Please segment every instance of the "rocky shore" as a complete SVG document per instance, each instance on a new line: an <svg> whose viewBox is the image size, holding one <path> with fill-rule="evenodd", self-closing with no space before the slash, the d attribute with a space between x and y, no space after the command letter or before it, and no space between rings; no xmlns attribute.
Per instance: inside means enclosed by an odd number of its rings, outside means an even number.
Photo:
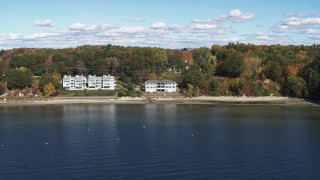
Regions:
<svg viewBox="0 0 320 180"><path fill-rule="evenodd" d="M275 104L298 105L318 105L301 99L282 97L269 96L267 97L250 97L214 96L201 96L199 97L194 97L190 98L182 97L174 97L176 98L168 97L159 97L155 98L149 97L139 97L134 98L130 97L119 97L121 98L113 97L66 97L44 98L39 98L19 100L0 100L0 106L7 106L14 105L12 106L21 105L38 105L61 104L146 104L150 103L157 104L165 104L169 103L174 104Z"/></svg>

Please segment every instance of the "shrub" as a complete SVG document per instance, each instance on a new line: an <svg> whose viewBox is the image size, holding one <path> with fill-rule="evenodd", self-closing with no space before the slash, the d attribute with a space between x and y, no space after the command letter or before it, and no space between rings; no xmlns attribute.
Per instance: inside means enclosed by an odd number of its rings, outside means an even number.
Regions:
<svg viewBox="0 0 320 180"><path fill-rule="evenodd" d="M4 94L5 92L5 85L4 84L0 82L0 95Z"/></svg>
<svg viewBox="0 0 320 180"><path fill-rule="evenodd" d="M215 96L219 94L218 93L220 82L218 80L214 79L210 82L209 89L209 93L211 96Z"/></svg>
<svg viewBox="0 0 320 180"><path fill-rule="evenodd" d="M56 93L56 90L53 84L51 83L47 84L44 86L44 92L47 97L50 97L55 91Z"/></svg>
<svg viewBox="0 0 320 180"><path fill-rule="evenodd" d="M59 95L59 93L60 92L56 91L54 92L49 96L51 97L55 97Z"/></svg>
<svg viewBox="0 0 320 180"><path fill-rule="evenodd" d="M86 96L86 91L81 90L77 91L78 90L73 91L65 90L61 90L59 94L63 96Z"/></svg>
<svg viewBox="0 0 320 180"><path fill-rule="evenodd" d="M115 96L116 92L115 94L115 91L107 90L88 90L87 93L88 96Z"/></svg>

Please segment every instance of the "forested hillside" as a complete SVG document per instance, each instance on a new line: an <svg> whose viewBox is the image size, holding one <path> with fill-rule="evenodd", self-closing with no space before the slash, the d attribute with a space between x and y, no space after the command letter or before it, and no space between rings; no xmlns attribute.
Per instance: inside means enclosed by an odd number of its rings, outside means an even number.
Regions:
<svg viewBox="0 0 320 180"><path fill-rule="evenodd" d="M44 93L46 87L51 90L51 94L59 94L62 90L60 82L63 75L86 75L93 74L97 75L108 74L116 76L120 87L133 92L135 87L143 85L144 81L150 79L171 79L177 82L182 93L188 96L208 95L267 96L271 94L320 100L320 45L306 46L296 46L237 44L230 43L224 46L214 45L210 48L203 47L191 50L184 49L178 50L155 48L133 47L125 47L108 45L104 46L83 46L75 48L61 49L34 49L22 48L10 50L0 50L0 94L4 93L5 89L11 90L28 89L29 93Z"/></svg>

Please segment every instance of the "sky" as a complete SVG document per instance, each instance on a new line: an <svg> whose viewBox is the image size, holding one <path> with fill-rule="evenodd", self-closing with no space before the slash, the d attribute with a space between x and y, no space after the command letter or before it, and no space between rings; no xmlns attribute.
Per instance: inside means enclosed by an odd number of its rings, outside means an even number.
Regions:
<svg viewBox="0 0 320 180"><path fill-rule="evenodd" d="M75 47L83 45L104 45L109 44L127 46L158 47L174 49L186 48L209 47L214 44L224 45L230 43L245 43L269 45L273 44L290 45L305 45L320 44L320 0L314 0L49 0L0 0L0 49L24 48L60 48Z"/></svg>

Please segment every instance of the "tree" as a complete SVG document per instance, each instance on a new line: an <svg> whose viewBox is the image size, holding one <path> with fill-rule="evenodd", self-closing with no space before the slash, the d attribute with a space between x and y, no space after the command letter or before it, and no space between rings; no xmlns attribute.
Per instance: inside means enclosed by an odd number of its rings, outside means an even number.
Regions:
<svg viewBox="0 0 320 180"><path fill-rule="evenodd" d="M52 61L53 55L49 55L47 59L43 64L44 68L46 71L47 73L49 70L53 65L53 59Z"/></svg>
<svg viewBox="0 0 320 180"><path fill-rule="evenodd" d="M308 96L307 85L306 81L303 78L292 75L289 75L287 84L289 91L289 96L296 97L306 97Z"/></svg>
<svg viewBox="0 0 320 180"><path fill-rule="evenodd" d="M0 95L4 94L5 90L5 86L4 83L0 82Z"/></svg>
<svg viewBox="0 0 320 180"><path fill-rule="evenodd" d="M261 60L258 58L244 58L243 61L243 71L241 75L243 77L247 79L252 79L254 80L258 78L258 76L261 72L260 64Z"/></svg>
<svg viewBox="0 0 320 180"><path fill-rule="evenodd" d="M308 97L312 99L319 100L320 98L320 58L317 59L312 62L312 63L305 67L301 73L300 74L301 77L303 77L307 84L308 96Z"/></svg>
<svg viewBox="0 0 320 180"><path fill-rule="evenodd" d="M119 76L119 78L123 83L127 84L129 81L128 77L124 74L126 73L121 72Z"/></svg>
<svg viewBox="0 0 320 180"><path fill-rule="evenodd" d="M249 95L249 91L250 92L246 86L247 84L245 83L247 83L245 79L241 78L234 78L236 79L232 79L230 85L229 84L229 89L233 96L236 95L241 95L239 96L245 95Z"/></svg>
<svg viewBox="0 0 320 180"><path fill-rule="evenodd" d="M188 97L192 97L193 95L194 86L190 84L187 84L187 89L186 96Z"/></svg>
<svg viewBox="0 0 320 180"><path fill-rule="evenodd" d="M200 88L199 87L195 87L193 92L193 96L196 97L200 96Z"/></svg>
<svg viewBox="0 0 320 180"><path fill-rule="evenodd" d="M54 85L51 83L47 84L44 86L44 92L47 97L49 97L54 93L56 92Z"/></svg>
<svg viewBox="0 0 320 180"><path fill-rule="evenodd" d="M190 65L194 63L194 61L192 57L192 53L188 51L182 51L181 54L182 59L188 64Z"/></svg>
<svg viewBox="0 0 320 180"><path fill-rule="evenodd" d="M215 44L211 46L211 51L212 55L216 56L216 55L222 51L222 47L219 45Z"/></svg>
<svg viewBox="0 0 320 180"><path fill-rule="evenodd" d="M40 79L39 84L39 88L43 93L44 89L44 86L50 83L56 88L54 89L59 89L61 86L61 75L57 72L50 73L46 72L48 73L43 74Z"/></svg>
<svg viewBox="0 0 320 180"><path fill-rule="evenodd" d="M194 49L192 53L192 56L196 63L201 67L207 62L212 63L214 64L215 62L215 58L211 53L209 48L205 47L201 47L201 48Z"/></svg>
<svg viewBox="0 0 320 180"><path fill-rule="evenodd" d="M169 66L173 69L178 70L182 70L180 69L184 70L185 68L185 63L181 56L178 54L172 54L168 56L168 58Z"/></svg>
<svg viewBox="0 0 320 180"><path fill-rule="evenodd" d="M147 77L148 80L157 80L158 78L157 74L155 73L149 73L149 75Z"/></svg>
<svg viewBox="0 0 320 180"><path fill-rule="evenodd" d="M266 77L274 81L279 82L281 81L281 75L282 73L280 63L275 61L268 61L264 70L264 75L265 73Z"/></svg>
<svg viewBox="0 0 320 180"><path fill-rule="evenodd" d="M5 52L3 49L0 51L0 56L2 56Z"/></svg>
<svg viewBox="0 0 320 180"><path fill-rule="evenodd" d="M4 79L4 76L6 72L5 73L6 67L6 62L2 60L0 60L0 81Z"/></svg>
<svg viewBox="0 0 320 180"><path fill-rule="evenodd" d="M196 97L200 96L200 88L198 87L194 87L193 85L189 84L187 84L187 89L186 96L189 97Z"/></svg>
<svg viewBox="0 0 320 180"><path fill-rule="evenodd" d="M236 78L234 77L239 77L239 76L243 71L243 60L241 56L238 56L226 55L225 59L223 60L221 65L219 66L220 74L224 76L231 77Z"/></svg>
<svg viewBox="0 0 320 180"><path fill-rule="evenodd" d="M210 73L208 74L213 75L215 70L216 58L216 57L211 54L210 49L205 47L200 47L202 48L198 48L194 50L193 49L192 56L196 63L200 66L201 70L205 73Z"/></svg>
<svg viewBox="0 0 320 180"><path fill-rule="evenodd" d="M33 75L31 71L29 69L25 68L21 68L13 70L8 74L7 85L8 89L22 89L33 86L32 85L33 79Z"/></svg>
<svg viewBox="0 0 320 180"><path fill-rule="evenodd" d="M209 85L209 94L212 96L218 95L219 87L220 82L218 80L214 79L213 78Z"/></svg>
<svg viewBox="0 0 320 180"><path fill-rule="evenodd" d="M182 86L185 87L188 85L186 84L190 84L196 87L200 87L201 89L205 88L205 78L201 71L200 72L200 68L197 64L193 64L188 70L183 73L183 77Z"/></svg>
<svg viewBox="0 0 320 180"><path fill-rule="evenodd" d="M117 68L119 64L119 63L116 57L112 57L107 59L111 62L111 69L113 73L116 72Z"/></svg>
<svg viewBox="0 0 320 180"><path fill-rule="evenodd" d="M15 68L26 67L26 63L27 59L23 56L12 56L10 62L10 66L11 68Z"/></svg>
<svg viewBox="0 0 320 180"><path fill-rule="evenodd" d="M85 65L83 61L78 60L76 63L75 68L76 74L79 75L83 75L86 70Z"/></svg>
<svg viewBox="0 0 320 180"><path fill-rule="evenodd" d="M104 59L100 58L95 61L94 62L93 66L95 67L92 67L96 70L93 71L93 74L95 74L99 76L100 76L104 74L109 74L111 69L112 58Z"/></svg>

